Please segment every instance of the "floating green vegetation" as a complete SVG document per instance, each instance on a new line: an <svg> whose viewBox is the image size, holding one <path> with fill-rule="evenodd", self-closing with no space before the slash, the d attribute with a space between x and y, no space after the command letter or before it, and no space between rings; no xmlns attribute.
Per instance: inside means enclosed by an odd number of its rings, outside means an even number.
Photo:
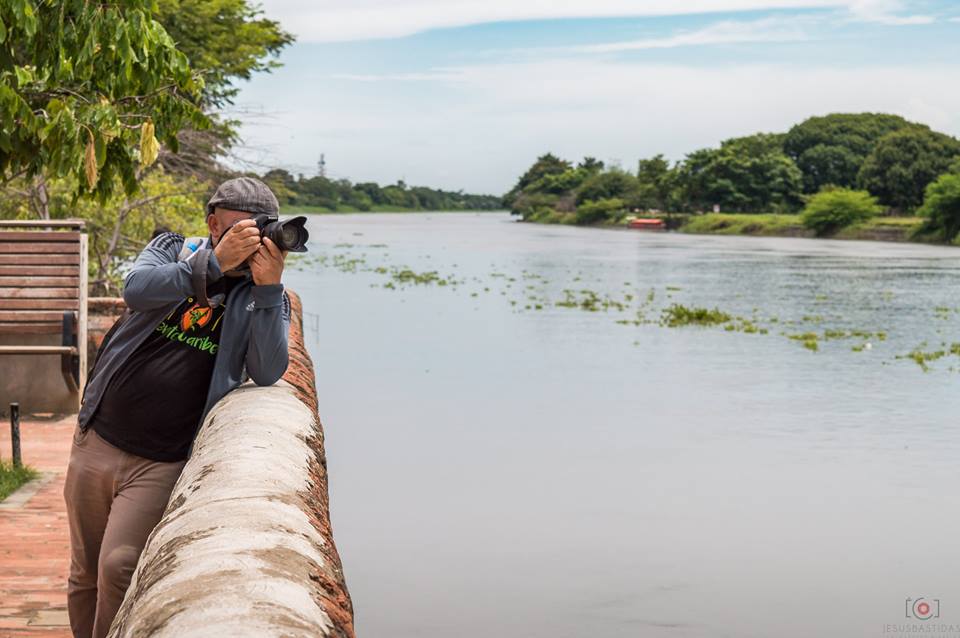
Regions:
<svg viewBox="0 0 960 638"><path fill-rule="evenodd" d="M627 309L625 304L608 296L602 297L594 291L587 289L576 291L569 289L564 289L564 299L558 301L553 304L559 307L576 308L591 312L606 311L613 309L620 311Z"/></svg>
<svg viewBox="0 0 960 638"><path fill-rule="evenodd" d="M353 257L343 254L334 254L332 257L332 265L338 270L342 272L356 273L358 271L358 267L367 264L364 258Z"/></svg>
<svg viewBox="0 0 960 638"><path fill-rule="evenodd" d="M732 316L718 309L692 308L675 303L662 310L660 324L669 327L676 327L686 325L694 325L707 326L723 324L732 320Z"/></svg>
<svg viewBox="0 0 960 638"><path fill-rule="evenodd" d="M952 343L948 347L946 343L942 343L943 348L933 351L925 351L920 348L927 346L925 342L905 355L897 355L896 359L908 359L912 360L919 365L924 372L930 371L929 363L936 361L948 355L960 356L960 343Z"/></svg>
<svg viewBox="0 0 960 638"><path fill-rule="evenodd" d="M393 281L402 284L427 285L435 284L439 286L444 286L451 285L456 283L453 278L444 278L439 275L437 271L427 271L419 273L407 268L393 268L390 273Z"/></svg>
<svg viewBox="0 0 960 638"><path fill-rule="evenodd" d="M669 285L665 287L667 291L678 291L682 290L682 288L675 286L671 286Z"/></svg>
<svg viewBox="0 0 960 638"><path fill-rule="evenodd" d="M724 328L726 331L733 332L742 332L748 334L768 334L768 329L760 326L754 320L738 316L733 318Z"/></svg>
<svg viewBox="0 0 960 638"><path fill-rule="evenodd" d="M934 314L935 318L943 320L948 320L950 317L950 313L955 310L945 306L938 306L934 308Z"/></svg>
<svg viewBox="0 0 960 638"><path fill-rule="evenodd" d="M819 335L814 332L806 332L792 335L787 335L790 339L798 341L806 348L812 351L819 351Z"/></svg>

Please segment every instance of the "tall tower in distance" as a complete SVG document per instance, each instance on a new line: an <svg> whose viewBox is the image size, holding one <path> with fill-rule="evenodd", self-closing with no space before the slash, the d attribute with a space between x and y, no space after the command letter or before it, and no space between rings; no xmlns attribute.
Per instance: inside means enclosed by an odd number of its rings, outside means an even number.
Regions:
<svg viewBox="0 0 960 638"><path fill-rule="evenodd" d="M325 154L321 154L318 163L318 176L324 178L326 177L326 169Z"/></svg>

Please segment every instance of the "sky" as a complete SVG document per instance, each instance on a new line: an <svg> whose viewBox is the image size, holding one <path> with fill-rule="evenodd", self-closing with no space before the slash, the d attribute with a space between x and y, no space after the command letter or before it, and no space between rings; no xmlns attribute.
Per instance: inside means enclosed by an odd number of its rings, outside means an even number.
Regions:
<svg viewBox="0 0 960 638"><path fill-rule="evenodd" d="M280 68L239 84L241 90L229 115L243 121L235 165L262 172L275 166L312 176L323 153L329 177L391 184L396 182L477 193L503 194L538 156L548 151L574 162L588 155L633 171L638 159L661 153L675 162L693 151L742 134L785 131L807 117L834 112L892 112L960 137L960 3L956 0L346 0L262 0L263 13L295 35L298 40L279 55Z"/></svg>

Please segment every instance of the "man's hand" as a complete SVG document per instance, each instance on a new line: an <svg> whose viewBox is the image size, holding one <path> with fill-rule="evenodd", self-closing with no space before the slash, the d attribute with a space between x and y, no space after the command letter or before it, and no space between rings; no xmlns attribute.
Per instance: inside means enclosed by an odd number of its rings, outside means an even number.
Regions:
<svg viewBox="0 0 960 638"><path fill-rule="evenodd" d="M249 260L250 267L255 285L280 284L286 253L281 251L269 238L264 237L258 250L253 253Z"/></svg>
<svg viewBox="0 0 960 638"><path fill-rule="evenodd" d="M252 219L246 219L238 222L221 236L214 249L214 253L223 273L234 269L245 261L261 247L260 240L260 232L255 223Z"/></svg>

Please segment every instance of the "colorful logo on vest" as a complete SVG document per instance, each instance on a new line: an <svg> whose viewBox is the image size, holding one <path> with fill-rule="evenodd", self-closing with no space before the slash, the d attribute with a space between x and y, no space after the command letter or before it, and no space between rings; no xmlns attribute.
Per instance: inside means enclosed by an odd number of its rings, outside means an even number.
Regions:
<svg viewBox="0 0 960 638"><path fill-rule="evenodd" d="M213 314L213 310L208 307L201 307L196 303L186 310L183 314L180 322L181 330L185 331L193 329L195 327L203 327L209 322Z"/></svg>

